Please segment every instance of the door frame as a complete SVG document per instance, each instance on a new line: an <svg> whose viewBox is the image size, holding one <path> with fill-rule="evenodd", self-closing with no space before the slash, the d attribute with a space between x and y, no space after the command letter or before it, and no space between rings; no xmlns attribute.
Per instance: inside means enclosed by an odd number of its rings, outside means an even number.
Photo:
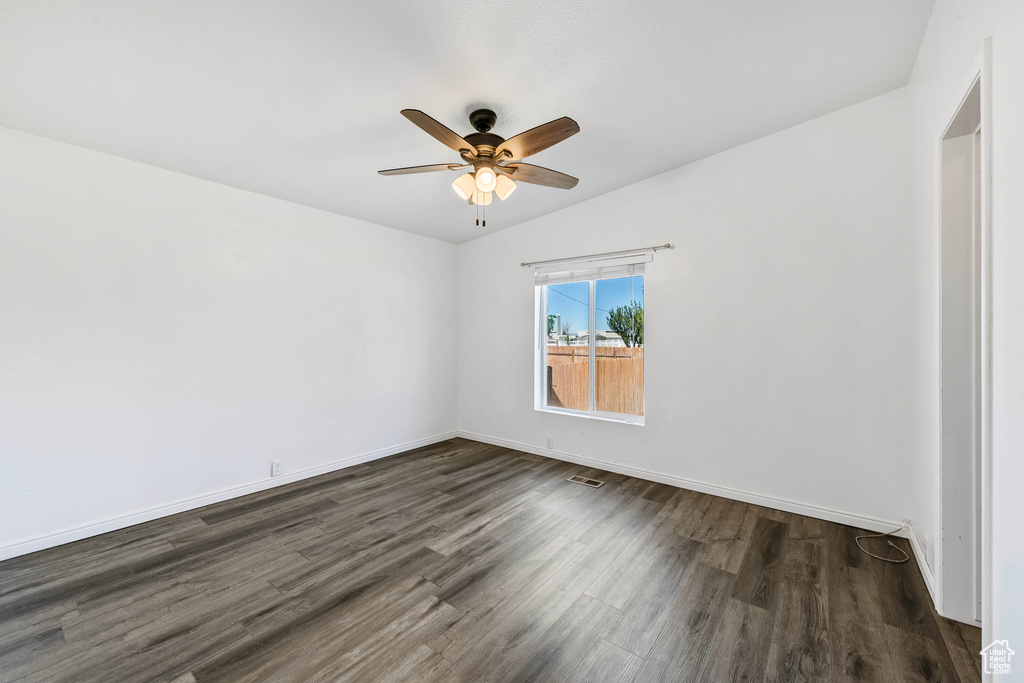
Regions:
<svg viewBox="0 0 1024 683"><path fill-rule="evenodd" d="M936 172L935 213L939 238L938 323L939 354L938 359L939 405L938 464L937 493L939 532L936 539L936 609L942 616L987 627L991 612L990 560L991 556L991 385L992 373L991 336L992 323L991 260L991 155L991 40L986 39L962 87L958 91L958 99L948 113L941 130L934 138L934 158L938 168ZM980 556L975 553L974 571L980 575L980 614L950 613L944 587L943 566L961 556L962 548L945 544L943 540L946 516L963 511L966 502L961 498L952 501L944 491L943 417L942 388L943 373L942 288L943 181L942 177L943 141L976 84L980 86L980 190L975 198L980 204L980 221L974 228L975 262L973 285L976 289L973 338L974 375L974 431L973 454L980 486ZM972 486L971 499L972 508L975 494Z"/></svg>

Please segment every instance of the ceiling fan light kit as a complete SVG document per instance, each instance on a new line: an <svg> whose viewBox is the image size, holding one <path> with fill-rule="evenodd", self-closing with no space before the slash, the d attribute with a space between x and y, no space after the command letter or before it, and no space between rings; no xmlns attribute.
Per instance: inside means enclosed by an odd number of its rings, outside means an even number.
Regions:
<svg viewBox="0 0 1024 683"><path fill-rule="evenodd" d="M489 132L496 122L497 116L492 110L481 109L471 112L469 119L476 132L462 137L419 110L407 109L400 113L433 137L458 153L463 162L379 170L380 175L400 175L450 170L462 170L472 167L473 171L463 174L452 183L452 188L460 198L480 207L490 204L495 193L501 201L507 199L518 185L512 180L569 190L579 182L577 178L542 167L521 163L522 159L537 153L579 132L579 126L571 118L563 117L529 130L506 140L500 136Z"/></svg>

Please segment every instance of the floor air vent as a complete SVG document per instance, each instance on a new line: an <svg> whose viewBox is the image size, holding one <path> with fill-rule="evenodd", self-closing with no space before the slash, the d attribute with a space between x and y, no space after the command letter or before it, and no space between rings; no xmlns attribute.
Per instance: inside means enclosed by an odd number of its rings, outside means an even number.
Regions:
<svg viewBox="0 0 1024 683"><path fill-rule="evenodd" d="M587 478L579 475L575 475L568 478L568 482L569 481L576 483L582 484L589 487L598 488L604 484L605 482Z"/></svg>

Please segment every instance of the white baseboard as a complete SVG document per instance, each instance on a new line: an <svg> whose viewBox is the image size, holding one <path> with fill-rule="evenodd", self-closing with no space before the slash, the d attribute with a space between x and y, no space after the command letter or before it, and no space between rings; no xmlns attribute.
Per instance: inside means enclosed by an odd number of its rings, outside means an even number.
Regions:
<svg viewBox="0 0 1024 683"><path fill-rule="evenodd" d="M938 597L937 583L933 572L928 562L922 545L912 525L908 524L906 536L909 540L921 572L937 612L940 604Z"/></svg>
<svg viewBox="0 0 1024 683"><path fill-rule="evenodd" d="M457 436L466 439L526 452L616 473L739 501L846 525L879 533L887 532L902 525L902 521L887 520L742 490L710 484L606 461L475 433L460 431ZM909 539L917 562L934 604L939 605L934 576L926 560L923 548L912 526L908 525L905 529L893 535Z"/></svg>
<svg viewBox="0 0 1024 683"><path fill-rule="evenodd" d="M457 432L449 432L350 457L320 466L254 482L112 518L99 522L85 525L7 545L0 546L0 561L101 534L263 490L287 484L443 441L458 436Z"/></svg>

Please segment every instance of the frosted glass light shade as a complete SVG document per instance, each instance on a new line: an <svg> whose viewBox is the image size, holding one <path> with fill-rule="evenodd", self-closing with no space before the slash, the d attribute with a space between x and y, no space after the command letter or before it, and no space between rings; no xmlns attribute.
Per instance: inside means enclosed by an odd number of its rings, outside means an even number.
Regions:
<svg viewBox="0 0 1024 683"><path fill-rule="evenodd" d="M475 176L477 189L481 192L489 193L495 189L496 181L496 174L492 167L482 166L476 170Z"/></svg>
<svg viewBox="0 0 1024 683"><path fill-rule="evenodd" d="M495 192L500 200L504 201L516 188L516 184L509 178L503 175L498 175L496 181Z"/></svg>
<svg viewBox="0 0 1024 683"><path fill-rule="evenodd" d="M452 188L459 197L464 200L469 200L477 190L476 181L471 173L466 173L457 178L452 184Z"/></svg>

